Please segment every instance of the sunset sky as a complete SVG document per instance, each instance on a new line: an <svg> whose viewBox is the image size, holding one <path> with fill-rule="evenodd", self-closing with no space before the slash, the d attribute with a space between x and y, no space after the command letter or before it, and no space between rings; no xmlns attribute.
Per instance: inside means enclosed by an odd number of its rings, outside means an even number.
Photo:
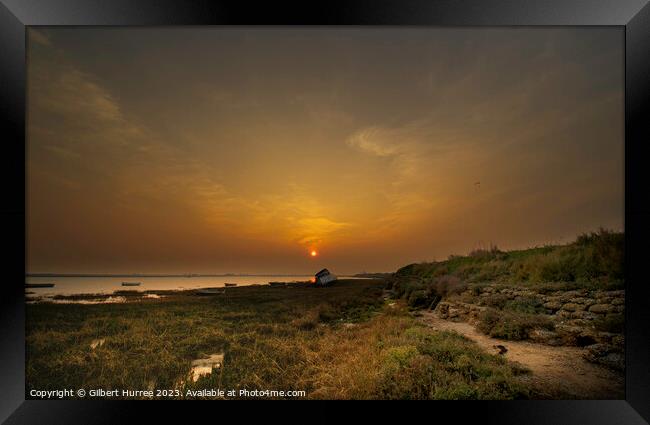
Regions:
<svg viewBox="0 0 650 425"><path fill-rule="evenodd" d="M28 30L27 208L27 272L158 273L313 273L326 266L336 274L393 270L408 263L445 258L493 243L504 249L568 242L578 234L599 227L623 230L624 157L623 30L619 28L273 28L42 28Z"/></svg>

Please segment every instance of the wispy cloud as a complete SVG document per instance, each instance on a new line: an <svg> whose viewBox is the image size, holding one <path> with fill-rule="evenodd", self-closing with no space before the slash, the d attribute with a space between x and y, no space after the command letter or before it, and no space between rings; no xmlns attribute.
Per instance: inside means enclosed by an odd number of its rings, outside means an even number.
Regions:
<svg viewBox="0 0 650 425"><path fill-rule="evenodd" d="M51 46L51 42L49 38L41 31L37 30L33 28L28 28L28 33L29 39L30 41L38 44L44 46Z"/></svg>

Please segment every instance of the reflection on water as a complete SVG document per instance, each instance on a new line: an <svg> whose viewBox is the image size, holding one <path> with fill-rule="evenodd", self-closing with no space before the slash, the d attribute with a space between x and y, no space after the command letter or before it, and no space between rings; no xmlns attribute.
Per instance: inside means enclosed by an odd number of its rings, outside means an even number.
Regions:
<svg viewBox="0 0 650 425"><path fill-rule="evenodd" d="M199 359L192 361L191 377L193 382L195 382L202 376L206 376L211 374L214 369L219 369L223 366L224 353L219 353L210 355L207 359Z"/></svg>
<svg viewBox="0 0 650 425"><path fill-rule="evenodd" d="M95 339L91 342L90 347L92 349L96 349L94 348L100 347L105 343L105 339L103 338L99 338L101 339Z"/></svg>

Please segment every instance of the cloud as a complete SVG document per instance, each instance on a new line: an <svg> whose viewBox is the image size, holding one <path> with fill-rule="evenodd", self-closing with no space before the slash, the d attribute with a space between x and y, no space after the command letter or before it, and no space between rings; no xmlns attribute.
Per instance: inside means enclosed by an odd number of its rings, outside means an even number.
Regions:
<svg viewBox="0 0 650 425"><path fill-rule="evenodd" d="M396 138L397 133L377 127L370 127L358 131L348 138L346 143L350 146L366 153L381 157L390 157L394 156L400 152L401 144Z"/></svg>
<svg viewBox="0 0 650 425"><path fill-rule="evenodd" d="M38 30L29 27L28 31L29 39L30 41L43 46L51 46L51 40L42 32Z"/></svg>
<svg viewBox="0 0 650 425"><path fill-rule="evenodd" d="M45 149L52 152L57 155L65 159L78 159L82 157L79 153L63 147L54 145L45 145Z"/></svg>
<svg viewBox="0 0 650 425"><path fill-rule="evenodd" d="M119 176L148 156L169 163L174 153L156 134L133 118L125 115L118 99L94 76L77 68L58 51L49 50L34 57L28 70L28 149L30 153L27 161L38 162L43 171L62 176L67 181L77 179L82 184L93 184L94 180L119 181Z"/></svg>
<svg viewBox="0 0 650 425"><path fill-rule="evenodd" d="M40 108L49 113L64 117L75 117L74 121L68 124L87 125L100 125L105 128L110 126L115 130L123 131L124 126L131 127L122 114L117 100L105 89L88 74L80 71L74 67L66 64L54 65L50 63L46 68L36 64L32 76L33 92L32 101Z"/></svg>

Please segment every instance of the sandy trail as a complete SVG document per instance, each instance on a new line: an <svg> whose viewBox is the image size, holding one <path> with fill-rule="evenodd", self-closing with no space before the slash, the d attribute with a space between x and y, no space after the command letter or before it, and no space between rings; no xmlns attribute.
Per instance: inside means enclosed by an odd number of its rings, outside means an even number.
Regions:
<svg viewBox="0 0 650 425"><path fill-rule="evenodd" d="M454 322L438 318L431 312L425 312L419 319L428 326L434 329L455 331L476 342L488 352L495 353L499 350L493 347L500 344L506 347L507 351L504 355L508 360L516 362L531 370L532 374L523 378L533 386L540 398L585 399L624 399L624 378L622 374L618 374L603 367L588 362L582 358L582 348L562 346L558 347L519 341L508 341L493 338L480 333L471 324L464 322Z"/></svg>

